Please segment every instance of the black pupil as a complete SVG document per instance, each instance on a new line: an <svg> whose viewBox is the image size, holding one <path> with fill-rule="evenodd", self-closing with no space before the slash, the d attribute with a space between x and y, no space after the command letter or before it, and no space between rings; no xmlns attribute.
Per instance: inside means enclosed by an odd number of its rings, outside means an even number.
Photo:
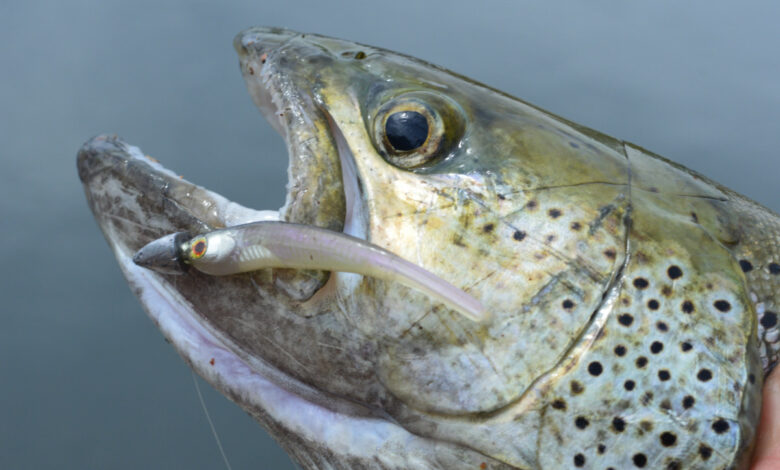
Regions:
<svg viewBox="0 0 780 470"><path fill-rule="evenodd" d="M429 130L427 119L420 113L413 111L403 111L391 114L387 119L385 125L385 130L387 138L389 142L396 151L410 151L419 147L426 141Z"/></svg>

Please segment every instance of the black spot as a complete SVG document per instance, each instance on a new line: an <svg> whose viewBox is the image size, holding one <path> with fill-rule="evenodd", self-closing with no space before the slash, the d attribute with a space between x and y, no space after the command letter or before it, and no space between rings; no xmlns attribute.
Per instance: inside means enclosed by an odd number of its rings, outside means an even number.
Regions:
<svg viewBox="0 0 780 470"><path fill-rule="evenodd" d="M683 398L682 403L683 408L688 409L692 407L695 403L695 399L692 395L688 395Z"/></svg>
<svg viewBox="0 0 780 470"><path fill-rule="evenodd" d="M687 300L682 303L681 308L683 312L688 314L693 313L695 309L694 304L689 300Z"/></svg>
<svg viewBox="0 0 780 470"><path fill-rule="evenodd" d="M755 374L751 373L750 373L748 377L751 384L755 384L756 378Z"/></svg>
<svg viewBox="0 0 780 470"><path fill-rule="evenodd" d="M632 458L633 462L636 467L643 468L647 463L647 457L642 453L636 453Z"/></svg>
<svg viewBox="0 0 780 470"><path fill-rule="evenodd" d="M670 278L674 280L679 278L682 277L683 273L680 267L676 266L677 265L673 265L668 268L667 273Z"/></svg>
<svg viewBox="0 0 780 470"><path fill-rule="evenodd" d="M704 368L706 369L701 369L697 374L698 381L699 380L703 382L706 382L712 379L712 372L708 369Z"/></svg>
<svg viewBox="0 0 780 470"><path fill-rule="evenodd" d="M681 343L681 350L684 352L690 351L692 349L692 345L688 342L685 342Z"/></svg>
<svg viewBox="0 0 780 470"><path fill-rule="evenodd" d="M625 421L621 418L619 417L615 417L612 422L612 426L615 431L619 432L623 432L625 429L626 425Z"/></svg>
<svg viewBox="0 0 780 470"><path fill-rule="evenodd" d="M570 227L571 227L571 229L575 231L579 231L582 227L581 223L577 222L573 222Z"/></svg>
<svg viewBox="0 0 780 470"><path fill-rule="evenodd" d="M699 453L702 459L706 461L707 460L711 457L713 450L708 446L704 444L700 444L699 449Z"/></svg>
<svg viewBox="0 0 780 470"><path fill-rule="evenodd" d="M597 448L597 452L600 454L602 454L605 452L606 448L607 447L603 444L599 444Z"/></svg>
<svg viewBox="0 0 780 470"><path fill-rule="evenodd" d="M645 279L640 277L638 277L634 279L633 284L636 288L640 289L644 289L648 287L649 286L649 282Z"/></svg>
<svg viewBox="0 0 780 470"><path fill-rule="evenodd" d="M527 208L532 210L536 208L538 206L538 202L536 200L532 200L528 202L526 206Z"/></svg>
<svg viewBox="0 0 780 470"><path fill-rule="evenodd" d="M729 423L725 420L723 419L719 419L713 423L712 426L713 431L714 431L718 434L722 434L728 431L730 427Z"/></svg>
<svg viewBox="0 0 780 470"><path fill-rule="evenodd" d="M356 60L360 60L365 59L366 55L365 52L361 51L360 51L356 53L354 57Z"/></svg>
<svg viewBox="0 0 780 470"><path fill-rule="evenodd" d="M635 387L635 382L632 380L628 380L624 382L624 388L628 391L632 391Z"/></svg>
<svg viewBox="0 0 780 470"><path fill-rule="evenodd" d="M518 241L522 241L526 236L526 234L524 231L516 230L513 234L513 236L514 240Z"/></svg>
<svg viewBox="0 0 780 470"><path fill-rule="evenodd" d="M572 309L574 306L574 302L569 299L565 299L562 303L562 307L567 310Z"/></svg>
<svg viewBox="0 0 780 470"><path fill-rule="evenodd" d="M583 429L587 428L589 424L589 420L582 416L580 416L575 419L575 426L579 429Z"/></svg>
<svg viewBox="0 0 780 470"><path fill-rule="evenodd" d="M551 234L546 237L546 241L549 243L552 243L556 238L557 237L553 234Z"/></svg>
<svg viewBox="0 0 780 470"><path fill-rule="evenodd" d="M600 362L596 361L592 361L588 366L588 372L592 375L594 376L598 376L603 372L603 368Z"/></svg>
<svg viewBox="0 0 780 470"><path fill-rule="evenodd" d="M664 332L668 331L668 326L665 322L661 321L660 321L658 322L657 322L656 326L659 331Z"/></svg>
<svg viewBox="0 0 780 470"><path fill-rule="evenodd" d="M616 257L616 252L614 249L610 248L608 249L607 249L603 252L606 257L610 259L615 259Z"/></svg>
<svg viewBox="0 0 780 470"><path fill-rule="evenodd" d="M625 326L630 326L633 322L633 316L630 314L626 313L618 316L618 319L619 323Z"/></svg>
<svg viewBox="0 0 780 470"><path fill-rule="evenodd" d="M485 233L489 233L493 231L494 227L494 225L493 223L489 223L483 226L483 230Z"/></svg>
<svg viewBox="0 0 780 470"><path fill-rule="evenodd" d="M764 315L761 318L760 322L762 326L766 329L772 328L777 325L778 318L776 313L771 311L765 311Z"/></svg>
<svg viewBox="0 0 780 470"><path fill-rule="evenodd" d="M670 378L670 374L668 370L663 369L658 372L658 376L661 381L668 381Z"/></svg>
<svg viewBox="0 0 780 470"><path fill-rule="evenodd" d="M548 215L552 218L554 218L554 219L559 217L563 214L562 213L559 209L553 208L548 211Z"/></svg>
<svg viewBox="0 0 780 470"><path fill-rule="evenodd" d="M716 309L722 312L727 312L731 310L731 305L728 301L724 300L716 300L713 305Z"/></svg>
<svg viewBox="0 0 780 470"><path fill-rule="evenodd" d="M621 357L625 355L627 351L626 347L622 345L619 345L614 348L614 351L616 355Z"/></svg>
<svg viewBox="0 0 780 470"><path fill-rule="evenodd" d="M667 411L671 410L672 406L669 400L667 399L663 399L660 405L660 408Z"/></svg>
<svg viewBox="0 0 780 470"><path fill-rule="evenodd" d="M582 467L585 465L586 461L585 456L580 453L575 455L573 461L575 466L578 467Z"/></svg>
<svg viewBox="0 0 780 470"><path fill-rule="evenodd" d="M773 262L768 265L769 272L774 275L776 275L780 274L780 264Z"/></svg>
<svg viewBox="0 0 780 470"><path fill-rule="evenodd" d="M640 357L636 359L635 363L638 368L643 368L647 365L648 361L648 359L644 356L640 356Z"/></svg>
<svg viewBox="0 0 780 470"><path fill-rule="evenodd" d="M691 217L694 223L698 223L698 216L695 212L691 212Z"/></svg>
<svg viewBox="0 0 780 470"><path fill-rule="evenodd" d="M661 444L665 447L670 447L675 445L677 441L677 439L676 435L670 432L663 432L660 436L660 440Z"/></svg>
<svg viewBox="0 0 780 470"><path fill-rule="evenodd" d="M651 344L650 349L653 354L657 354L661 352L663 349L663 343L662 343L658 341L655 341Z"/></svg>
<svg viewBox="0 0 780 470"><path fill-rule="evenodd" d="M658 301L654 299L650 299L647 304L649 309L653 310L657 310L658 309L660 305Z"/></svg>
<svg viewBox="0 0 780 470"><path fill-rule="evenodd" d="M557 399L552 402L551 406L555 409L560 410L566 410L567 406L565 401L561 399Z"/></svg>
<svg viewBox="0 0 780 470"><path fill-rule="evenodd" d="M752 271L754 267L750 261L743 259L739 261L739 262L741 269L746 273Z"/></svg>
<svg viewBox="0 0 780 470"><path fill-rule="evenodd" d="M681 465L679 461L673 460L668 463L666 467L666 470L679 470L681 467Z"/></svg>
<svg viewBox="0 0 780 470"><path fill-rule="evenodd" d="M584 391L584 387L577 381L572 381L570 385L571 390L572 394L576 395L581 393Z"/></svg>

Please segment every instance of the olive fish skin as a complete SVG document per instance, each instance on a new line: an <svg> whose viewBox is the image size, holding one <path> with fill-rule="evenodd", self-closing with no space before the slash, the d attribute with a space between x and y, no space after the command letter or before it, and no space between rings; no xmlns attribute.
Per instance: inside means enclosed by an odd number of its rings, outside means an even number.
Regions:
<svg viewBox="0 0 780 470"><path fill-rule="evenodd" d="M173 279L157 275L145 279L126 264L126 255L161 235L176 231L203 232L233 223L202 208L217 197L206 190L194 194L188 185L133 157L123 143L104 138L86 144L78 164L90 204L129 279L154 319L161 309L144 294L153 289L173 290L185 306L257 375L325 411L309 424L294 412L285 414L225 371L217 373L179 338L175 329L162 330L194 369L258 419L304 468L747 468L759 414L763 376L777 361L780 294L780 220L774 213L702 176L639 147L593 131L443 69L403 55L342 40L272 28L254 28L239 34L234 42L251 96L289 145L291 182L280 220L344 231L408 259L478 298L492 314L490 322L474 323L403 287L360 276L286 269L216 279L195 272ZM133 225L105 215L118 205L129 215ZM322 301L324 291L337 292L338 301Z"/></svg>

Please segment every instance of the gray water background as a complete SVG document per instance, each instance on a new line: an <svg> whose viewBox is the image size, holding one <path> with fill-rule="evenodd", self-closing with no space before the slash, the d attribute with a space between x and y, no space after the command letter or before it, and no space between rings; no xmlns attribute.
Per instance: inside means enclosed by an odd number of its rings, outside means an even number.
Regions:
<svg viewBox="0 0 780 470"><path fill-rule="evenodd" d="M0 1L0 299L0 469L47 469L224 468L186 367L146 317L124 281L110 251L87 208L75 169L75 153L83 141L97 133L117 133L187 178L256 208L277 208L284 202L286 147L250 104L230 42L237 31L251 25L276 25L342 37L418 56L506 91L574 121L639 144L690 167L778 211L780 124L780 2L662 1L645 2L563 0L483 2L419 1L169 1ZM208 406L234 468L287 469L295 467L256 423L201 381Z"/></svg>

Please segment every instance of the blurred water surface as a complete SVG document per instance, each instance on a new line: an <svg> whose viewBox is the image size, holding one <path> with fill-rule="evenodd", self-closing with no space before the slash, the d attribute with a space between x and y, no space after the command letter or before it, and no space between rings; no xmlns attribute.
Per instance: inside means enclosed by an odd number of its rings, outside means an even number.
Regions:
<svg viewBox="0 0 780 470"><path fill-rule="evenodd" d="M0 238L2 242L0 353L0 468L204 468L224 468L195 393L189 370L152 325L127 287L85 203L75 169L75 153L83 141L97 133L117 133L186 177L254 208L277 208L284 202L286 148L254 108L244 88L231 45L233 34L250 25L273 25L342 37L418 56L508 92L572 120L641 145L692 168L779 211L780 73L778 2L687 1L623 2L569 0L472 2L396 0L392 2L279 0L222 2L146 1L52 1L0 2ZM290 469L295 467L258 425L205 384L206 401L234 468Z"/></svg>

